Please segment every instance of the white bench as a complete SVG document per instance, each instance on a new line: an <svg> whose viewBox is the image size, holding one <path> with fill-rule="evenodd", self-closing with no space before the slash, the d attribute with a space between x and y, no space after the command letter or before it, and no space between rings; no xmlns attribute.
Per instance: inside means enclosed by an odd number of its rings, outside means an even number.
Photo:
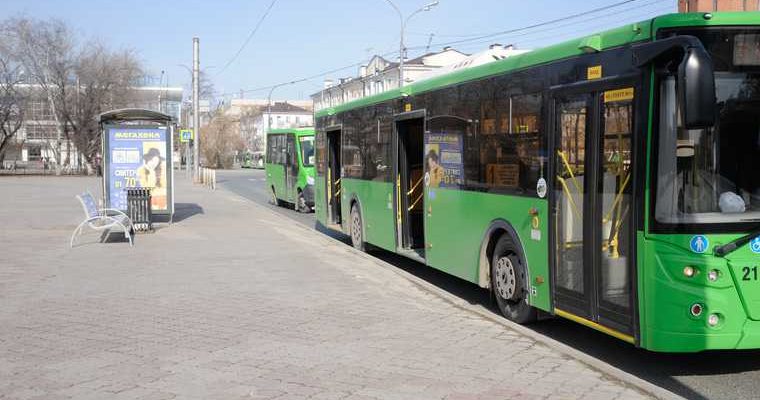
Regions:
<svg viewBox="0 0 760 400"><path fill-rule="evenodd" d="M96 231L103 232L105 237L111 230L117 228L122 231L132 247L133 244L134 227L129 217L121 211L109 208L97 208L94 197L88 192L76 196L79 200L85 213L86 219L79 224L73 233L70 240L70 247L73 247L76 239L82 232L83 228L87 226Z"/></svg>

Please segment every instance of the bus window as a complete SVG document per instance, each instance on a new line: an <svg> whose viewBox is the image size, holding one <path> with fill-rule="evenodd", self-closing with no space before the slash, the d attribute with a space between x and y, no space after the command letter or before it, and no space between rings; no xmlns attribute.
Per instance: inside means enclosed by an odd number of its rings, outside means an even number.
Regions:
<svg viewBox="0 0 760 400"><path fill-rule="evenodd" d="M302 164L307 167L314 166L315 161L314 158L314 136L303 136L299 138L300 144Z"/></svg>

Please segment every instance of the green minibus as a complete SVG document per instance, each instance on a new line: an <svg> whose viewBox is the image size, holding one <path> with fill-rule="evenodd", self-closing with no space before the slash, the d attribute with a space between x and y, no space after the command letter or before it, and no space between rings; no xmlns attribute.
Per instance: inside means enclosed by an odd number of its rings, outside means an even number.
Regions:
<svg viewBox="0 0 760 400"><path fill-rule="evenodd" d="M273 129L268 131L265 168L267 187L271 192L273 202L281 207L290 204L299 212L312 212L314 202L314 128L292 128L290 129Z"/></svg>

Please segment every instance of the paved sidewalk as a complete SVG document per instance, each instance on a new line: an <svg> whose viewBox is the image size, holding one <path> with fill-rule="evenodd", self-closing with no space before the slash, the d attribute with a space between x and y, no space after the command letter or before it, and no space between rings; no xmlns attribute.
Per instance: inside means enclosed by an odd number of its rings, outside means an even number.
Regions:
<svg viewBox="0 0 760 400"><path fill-rule="evenodd" d="M68 250L68 237L83 215L74 194L85 189L97 190L97 181L90 178L29 178L0 178L3 205L0 216L0 399L428 399L635 399L647 396L618 380L505 327L454 306L336 242L223 190L213 192L177 181L179 221L153 234L139 235L134 249L123 243L91 244Z"/></svg>

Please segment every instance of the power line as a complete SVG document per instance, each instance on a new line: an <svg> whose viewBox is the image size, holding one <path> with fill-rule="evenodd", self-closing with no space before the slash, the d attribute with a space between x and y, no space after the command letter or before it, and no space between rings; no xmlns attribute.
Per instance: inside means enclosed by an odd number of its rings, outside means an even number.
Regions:
<svg viewBox="0 0 760 400"><path fill-rule="evenodd" d="M446 42L437 43L430 45L437 47L470 42L492 37L505 35L548 25L580 17L618 7L622 5L635 2L641 0L625 0L608 5L581 12L567 16L522 27L501 31L491 33L470 38ZM409 46L407 49L411 49Z"/></svg>
<svg viewBox="0 0 760 400"><path fill-rule="evenodd" d="M449 42L407 47L407 49L419 49L428 46L445 46L453 44L473 42L482 39L505 35L511 33L521 32L527 30L569 20L618 7L622 5L636 2L642 0L625 0L616 3L564 17L538 23L523 27L482 35L468 39L460 40ZM269 90L276 87L294 84L320 77L351 68L354 68L364 64L362 61L306 77L283 82L277 84L264 86L246 90L221 94L221 96L237 94L238 93L248 93ZM665 0L655 0L635 7L631 7L611 13L585 19L579 22L586 22L592 19L603 18L609 16L655 4ZM381 57L386 57L391 55L398 54L398 50L378 55ZM514 36L529 36L540 32L529 32ZM556 29L570 25L565 24L549 29Z"/></svg>
<svg viewBox="0 0 760 400"><path fill-rule="evenodd" d="M272 0L262 16L261 17L240 48L237 52L224 66L217 74L217 76L221 75L237 58L242 52L259 29L262 24L268 15L275 4L279 0Z"/></svg>

